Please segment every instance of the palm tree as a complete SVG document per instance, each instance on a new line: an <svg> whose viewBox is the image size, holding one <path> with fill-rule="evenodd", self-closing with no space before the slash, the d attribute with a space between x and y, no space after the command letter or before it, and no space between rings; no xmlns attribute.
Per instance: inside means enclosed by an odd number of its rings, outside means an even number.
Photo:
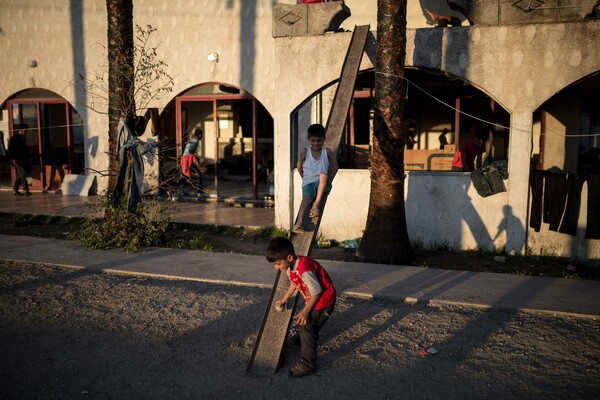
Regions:
<svg viewBox="0 0 600 400"><path fill-rule="evenodd" d="M117 144L118 134L117 130L118 122L121 117L135 117L134 82L134 44L133 21L133 0L106 0L107 8L108 26L107 30L108 76L108 105L109 127L109 151L110 155L109 168L109 192L114 188L116 181L116 173L119 167L119 163L117 159Z"/></svg>
<svg viewBox="0 0 600 400"><path fill-rule="evenodd" d="M365 231L357 252L358 256L363 258L367 261L394 264L408 263L414 259L414 252L408 236L404 204L404 149L406 140L403 125L406 85L404 78L404 71L406 44L406 0L378 0L375 88L375 111L373 145L370 158L371 166L371 187L369 208Z"/></svg>

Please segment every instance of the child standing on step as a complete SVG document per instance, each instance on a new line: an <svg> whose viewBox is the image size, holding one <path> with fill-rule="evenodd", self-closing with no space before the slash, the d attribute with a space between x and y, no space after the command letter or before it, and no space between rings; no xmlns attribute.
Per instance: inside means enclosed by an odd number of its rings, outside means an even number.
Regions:
<svg viewBox="0 0 600 400"><path fill-rule="evenodd" d="M339 168L335 157L330 149L323 146L325 139L325 128L320 124L313 124L308 127L307 133L309 146L301 151L298 159L297 168L302 178L302 193L303 197L296 221L292 229L293 233L305 233L303 222L307 209L312 205L310 209L309 218L318 217L320 214L320 205L324 194L329 192L332 186L331 184Z"/></svg>
<svg viewBox="0 0 600 400"><path fill-rule="evenodd" d="M296 256L294 247L291 241L283 237L278 237L271 240L267 249L266 258L278 270L287 275L290 281L290 285L283 297L273 303L276 308L284 306L297 289L304 299L305 303L304 308L294 317L294 321L299 327L301 346L301 358L288 373L294 377L300 377L314 373L316 368L317 352L317 344L319 337L319 332L335 309L336 291L331 279L326 271L317 261L305 256Z"/></svg>

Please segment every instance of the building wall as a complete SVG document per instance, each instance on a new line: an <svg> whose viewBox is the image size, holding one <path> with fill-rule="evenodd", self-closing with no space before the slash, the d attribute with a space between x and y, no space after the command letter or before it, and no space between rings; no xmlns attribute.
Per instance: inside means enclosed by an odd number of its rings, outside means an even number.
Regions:
<svg viewBox="0 0 600 400"><path fill-rule="evenodd" d="M407 181L407 216L410 236L423 237L425 246L447 241L455 248L505 248L514 252L524 252L527 234L529 194L528 182L532 144L533 114L538 107L563 88L600 69L600 56L594 49L600 24L596 20L577 23L421 29L407 31L407 66L424 67L442 70L465 79L491 96L511 113L511 140L509 152L509 178L506 182L508 193L485 198L478 197L468 185L468 174L442 174L433 181L434 189L444 200L446 215L431 211L425 215L421 207L415 208L408 197L418 181L431 179L419 176L419 172L411 173ZM289 75L281 81L282 87L300 85L296 93L302 94L313 93L316 88L329 82L334 72L340 70L342 56L332 57L333 52L342 53L350 40L341 33L332 36L285 39L277 39L277 58L299 60L289 66ZM348 214L348 209L328 206L327 211L329 218L322 220L321 229L325 237L344 239L361 236L366 212L362 206ZM290 211L298 209L299 185L294 183L295 196L285 197L293 176L285 176L283 166L277 177L277 223L285 227L290 225L294 216ZM368 204L369 186L349 186L357 181L340 174L334 182L335 191L331 195L327 203L343 203L348 196L355 197L355 204ZM453 225L456 209L461 211L462 228L456 238L447 240L448 236L438 227ZM280 106L292 111L294 106L305 98L287 93ZM278 119L279 140L289 140L290 134L280 134L290 126L285 119ZM368 48L361 69L372 68L373 48ZM331 71L315 70L315 58L330 66ZM313 48L311 60L300 60L305 48ZM290 165L289 154L282 153L277 159L284 165ZM571 239L564 236L548 238L558 245ZM338 224L340 220L347 219L353 215L354 224L345 221L343 231ZM467 190L459 197L454 191L457 186ZM429 202L425 197L417 199L419 203ZM428 234L417 234L417 227ZM281 143L284 148L290 148L290 143ZM288 206L290 199L295 202L292 208Z"/></svg>
<svg viewBox="0 0 600 400"><path fill-rule="evenodd" d="M508 193L485 198L478 197L468 183L468 174L452 174L410 173L406 182L407 214L410 236L426 245L445 242L460 248L507 246L508 250L523 251L526 238L528 203L528 175L532 142L532 114L539 106L566 86L600 69L600 54L597 50L600 21L509 25L432 28L425 15L423 2L408 1L407 65L441 70L466 80L487 93L511 113ZM292 169L290 114L307 98L338 78L352 32L328 33L318 36L274 39L271 35L273 1L269 0L178 0L167 2L160 0L134 0L134 22L142 27L149 24L156 28L159 57L166 60L176 83L173 93L156 99L151 105L162 109L176 95L195 85L208 82L220 82L241 87L255 96L271 114L275 122L275 159L276 223L289 228L298 205L298 177ZM79 75L89 77L100 70L105 61L106 25L106 0L71 1L67 0L0 0L0 46L8 56L0 58L0 103L22 89L37 87L52 90L69 101L82 116L85 123L86 165L97 170L107 167L107 116L89 109L106 110L105 100L76 90ZM321 226L324 236L341 240L361 236L365 221L369 195L368 171L340 171ZM341 25L349 31L357 24L370 24L372 32L376 30L376 0L346 0L353 15ZM374 41L370 40L361 66L361 70L374 68ZM211 51L220 54L218 63L208 61L207 56ZM28 68L27 60L37 59L37 68ZM7 131L5 117L0 123L0 129ZM562 238L548 238L560 245ZM459 220L461 226L449 231Z"/></svg>
<svg viewBox="0 0 600 400"><path fill-rule="evenodd" d="M87 151L86 166L99 170L106 169L108 144L105 139L107 135L107 115L90 111L86 106L105 110L106 106L103 100L99 98L93 99L75 90L77 77L85 75L102 63L102 49L100 45L106 42L106 3L101 1L73 2L62 0L41 2L33 0L1 0L0 5L0 47L4 55L0 59L0 104L19 91L32 88L41 88L53 91L69 101L82 117L86 126L84 140ZM3 114L0 123L0 129L8 133L8 114ZM28 67L29 60L34 60L38 63L36 68Z"/></svg>

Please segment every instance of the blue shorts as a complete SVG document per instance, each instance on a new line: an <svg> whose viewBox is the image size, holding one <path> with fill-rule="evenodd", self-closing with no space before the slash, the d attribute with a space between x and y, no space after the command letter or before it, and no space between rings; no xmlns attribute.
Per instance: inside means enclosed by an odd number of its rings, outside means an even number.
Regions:
<svg viewBox="0 0 600 400"><path fill-rule="evenodd" d="M316 199L319 183L318 181L303 186L302 189L302 193L303 197L309 197L309 195L312 199ZM332 187L331 182L327 182L324 193L329 193Z"/></svg>

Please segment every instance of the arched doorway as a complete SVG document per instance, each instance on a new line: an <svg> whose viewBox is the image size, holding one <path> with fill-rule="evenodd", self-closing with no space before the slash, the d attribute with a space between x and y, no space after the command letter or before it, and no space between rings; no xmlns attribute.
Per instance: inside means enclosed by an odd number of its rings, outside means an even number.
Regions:
<svg viewBox="0 0 600 400"><path fill-rule="evenodd" d="M259 199L269 191L273 177L273 119L267 110L253 96L241 89L230 85L215 83L208 83L193 87L177 96L165 109L161 115L163 129L161 163L161 172L171 169L178 164L186 144L198 128L203 131L203 138L196 153L202 164L202 180L204 191L211 197L238 199ZM183 192L184 196L195 195L193 190Z"/></svg>
<svg viewBox="0 0 600 400"><path fill-rule="evenodd" d="M83 131L83 125L81 117L68 101L51 91L42 89L28 89L14 95L4 103L2 109L7 111L9 122L9 138L15 134L13 127L18 124L25 124L29 127L26 132L26 140L31 157L32 165L31 175L32 179L31 188L35 190L59 191L65 174L79 174L85 169ZM11 187L15 173L14 168L10 168L8 160L3 160L0 167L0 187Z"/></svg>

